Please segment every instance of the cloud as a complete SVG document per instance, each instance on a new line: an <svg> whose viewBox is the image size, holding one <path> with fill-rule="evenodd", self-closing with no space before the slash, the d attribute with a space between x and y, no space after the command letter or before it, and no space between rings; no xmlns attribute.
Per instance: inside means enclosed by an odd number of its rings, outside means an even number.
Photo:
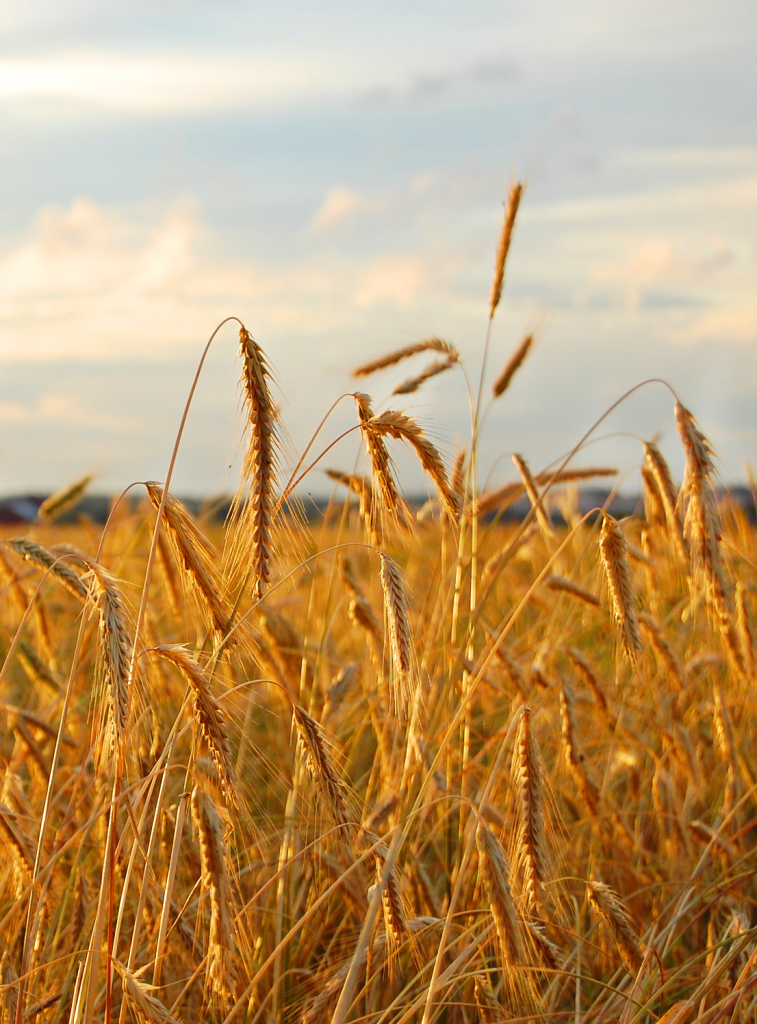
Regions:
<svg viewBox="0 0 757 1024"><path fill-rule="evenodd" d="M311 227L317 233L340 224L351 218L354 213L366 205L363 197L355 190L345 186L335 186L328 193L325 199L312 218Z"/></svg>
<svg viewBox="0 0 757 1024"><path fill-rule="evenodd" d="M32 230L33 238L0 262L0 302L5 304L6 316L11 312L13 301L40 301L64 295L84 299L107 290L148 291L177 279L187 269L189 248L196 230L191 207L187 204L176 206L148 236L144 243L135 242L136 232L128 220L85 199L77 199L67 210L49 206L40 210Z"/></svg>
<svg viewBox="0 0 757 1024"><path fill-rule="evenodd" d="M352 223L361 218L368 218L395 221L405 214L417 216L421 199L434 200L434 186L438 184L438 174L434 171L424 171L415 174L392 188L377 189L361 192L351 187L341 184L333 186L327 193L324 199L311 218L310 227L314 234L324 233Z"/></svg>
<svg viewBox="0 0 757 1024"><path fill-rule="evenodd" d="M265 107L317 92L331 92L343 87L344 81L338 70L315 58L294 54L257 55L252 60L248 54L217 54L202 52L130 54L70 51L41 58L0 60L0 104L33 98L82 103L95 107L151 113L213 110L217 108Z"/></svg>
<svg viewBox="0 0 757 1024"><path fill-rule="evenodd" d="M427 279L421 245L400 247L377 260L369 245L356 254L328 254L309 250L282 263L268 258L264 263L227 255L190 201L165 207L107 208L81 197L66 208L47 206L38 213L25 240L0 257L0 359L69 358L106 360L161 359L196 351L199 343L222 318L254 308L256 330L297 333L303 339L346 325L358 310L380 303L405 308L419 294ZM334 190L321 207L321 231L362 203Z"/></svg>
<svg viewBox="0 0 757 1024"><path fill-rule="evenodd" d="M423 261L416 256L405 256L375 262L359 278L355 295L356 304L360 309L383 303L390 303L402 306L407 306L416 299L428 283L428 277Z"/></svg>
<svg viewBox="0 0 757 1024"><path fill-rule="evenodd" d="M384 83L362 90L360 102L368 106L399 102L413 104L433 102L451 97L455 98L468 95L478 95L500 89L504 85L510 85L519 78L520 70L514 61L499 57L494 59L482 58L457 68L446 67L442 70L410 74L404 84L397 86Z"/></svg>
<svg viewBox="0 0 757 1024"><path fill-rule="evenodd" d="M16 424L24 424L44 422L57 425L86 427L108 432L121 433L134 431L134 424L123 418L99 412L78 401L69 394L50 392L40 396L28 404L16 402L0 402L0 422Z"/></svg>
<svg viewBox="0 0 757 1024"><path fill-rule="evenodd" d="M757 344L757 302L742 301L732 306L706 310L688 330L688 340L714 342L734 342L753 345Z"/></svg>

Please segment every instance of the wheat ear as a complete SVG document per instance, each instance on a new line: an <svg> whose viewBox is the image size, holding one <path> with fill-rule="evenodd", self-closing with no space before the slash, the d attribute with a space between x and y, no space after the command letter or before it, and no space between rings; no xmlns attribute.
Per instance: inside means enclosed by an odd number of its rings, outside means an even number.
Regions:
<svg viewBox="0 0 757 1024"><path fill-rule="evenodd" d="M38 544L26 538L12 538L7 542L21 557L43 569L49 569L53 575L69 592L82 601L86 601L89 596L89 591L79 575L64 562L60 559L60 555L52 552Z"/></svg>
<svg viewBox="0 0 757 1024"><path fill-rule="evenodd" d="M719 533L713 479L715 472L710 444L699 429L692 414L677 402L675 410L677 427L687 456L686 473L679 501L685 503L684 533L690 545L692 566L695 575L703 579L709 611L718 628L726 650L736 671L742 675L745 671L741 650L736 633L730 593L719 547Z"/></svg>
<svg viewBox="0 0 757 1024"><path fill-rule="evenodd" d="M21 888L30 883L32 879L32 869L34 862L33 848L34 844L19 822L16 814L0 802L0 843L10 850L12 863Z"/></svg>
<svg viewBox="0 0 757 1024"><path fill-rule="evenodd" d="M677 657L673 648L666 638L663 628L652 616L645 613L639 613L638 618L639 623L647 633L657 656L664 666L675 689L682 693L684 688L683 683L683 669Z"/></svg>
<svg viewBox="0 0 757 1024"><path fill-rule="evenodd" d="M228 632L230 619L222 595L213 561L214 550L200 531L181 502L167 493L164 507L163 522L174 557L182 569L187 587L205 612L216 640L222 639ZM152 481L146 483L147 494L155 509L159 510L164 491L158 483Z"/></svg>
<svg viewBox="0 0 757 1024"><path fill-rule="evenodd" d="M211 683L208 674L186 648L180 645L167 645L154 648L155 653L178 668L188 683L192 691L195 717L218 773L222 792L228 805L238 806L237 785L232 760L228 732L224 714L211 689Z"/></svg>
<svg viewBox="0 0 757 1024"><path fill-rule="evenodd" d="M479 857L479 867L486 890L493 919L495 924L504 962L510 969L520 962L522 941L520 924L509 884L509 867L506 855L500 844L485 822L479 821L476 831L476 841Z"/></svg>
<svg viewBox="0 0 757 1024"><path fill-rule="evenodd" d="M495 271L490 296L490 318L491 320L500 301L503 287L505 264L511 241L514 224L523 191L523 183L516 183L510 190L507 209L495 261Z"/></svg>
<svg viewBox="0 0 757 1024"><path fill-rule="evenodd" d="M523 340L513 354L493 384L493 395L495 398L501 396L509 386L513 377L525 359L533 343L533 334L528 334Z"/></svg>
<svg viewBox="0 0 757 1024"><path fill-rule="evenodd" d="M547 875L547 849L544 819L544 801L541 758L531 725L532 710L527 706L523 706L518 728L513 759L513 771L519 799L520 827L518 835L518 856L523 865L524 873L524 888L529 906L536 907L541 905L541 890Z"/></svg>
<svg viewBox="0 0 757 1024"><path fill-rule="evenodd" d="M563 687L560 693L561 728L561 736L567 760L572 774L588 812L593 817L597 816L599 804L599 791L597 787L589 776L586 768L584 756L577 743L572 693L567 687Z"/></svg>
<svg viewBox="0 0 757 1024"><path fill-rule="evenodd" d="M589 903L609 927L619 953L629 974L635 977L641 967L643 956L638 937L633 930L628 911L617 893L604 883L597 881L589 881L587 887Z"/></svg>
<svg viewBox="0 0 757 1024"><path fill-rule="evenodd" d="M566 653L579 672L591 693L597 708L606 719L610 716L607 701L599 682L596 671L579 649L574 647L566 648Z"/></svg>
<svg viewBox="0 0 757 1024"><path fill-rule="evenodd" d="M645 458L648 471L657 489L657 493L662 507L669 532L672 536L681 557L685 562L687 555L680 515L676 506L677 502L675 489L669 467L658 447L653 442L646 442L644 446Z"/></svg>
<svg viewBox="0 0 757 1024"><path fill-rule="evenodd" d="M86 491L93 478L92 475L86 475L51 495L42 502L38 510L38 517L42 519L52 519L77 504Z"/></svg>
<svg viewBox="0 0 757 1024"><path fill-rule="evenodd" d="M114 965L122 979L125 992L132 1007L136 1012L139 1018L147 1024L179 1024L178 1020L173 1016L162 1002L153 994L151 990L138 979L123 965L119 961L113 960Z"/></svg>
<svg viewBox="0 0 757 1024"><path fill-rule="evenodd" d="M327 469L326 473L330 478L351 490L359 498L359 515L371 538L371 543L378 547L383 542L378 517L374 511L373 498L373 491L370 481L362 476L354 474L348 474L337 470Z"/></svg>
<svg viewBox="0 0 757 1024"><path fill-rule="evenodd" d="M600 540L600 551L607 581L612 613L620 638L622 649L634 666L642 649L627 558L627 546L625 538L616 520L604 511Z"/></svg>
<svg viewBox="0 0 757 1024"><path fill-rule="evenodd" d="M483 1024L506 1024L507 1019L504 1008L498 1000L489 982L482 975L476 974L474 980L474 994L477 1007Z"/></svg>
<svg viewBox="0 0 757 1024"><path fill-rule="evenodd" d="M574 469L564 470L556 473L544 472L536 475L533 480L537 486L554 485L601 477L616 476L618 472L616 468L604 467L589 467L581 469ZM492 491L486 492L480 496L478 504L479 515L484 515L496 510L504 504L514 501L524 490L523 484L514 481Z"/></svg>
<svg viewBox="0 0 757 1024"><path fill-rule="evenodd" d="M558 592L563 592L567 593L588 605L596 607L600 606L600 600L595 594L583 588L570 579L554 574L550 574L545 578L544 582L548 589Z"/></svg>
<svg viewBox="0 0 757 1024"><path fill-rule="evenodd" d="M192 814L199 836L201 856L201 878L203 886L210 896L211 916L208 951L209 961L208 973L213 991L224 1004L233 1000L236 987L236 974L233 958L233 941L231 907L231 889L221 817L207 794L195 785L191 797Z"/></svg>
<svg viewBox="0 0 757 1024"><path fill-rule="evenodd" d="M738 635L741 646L743 660L750 678L754 680L757 676L757 667L755 663L755 656L753 631L751 626L746 594L746 590L739 580L736 585L735 599L736 607L736 620Z"/></svg>
<svg viewBox="0 0 757 1024"><path fill-rule="evenodd" d="M393 666L392 680L395 708L407 710L413 697L412 676L413 670L412 647L412 636L409 622L404 584L399 568L394 561L382 552L380 577L384 599L384 610L389 634Z"/></svg>
<svg viewBox="0 0 757 1024"><path fill-rule="evenodd" d="M511 457L522 479L524 488L534 511L535 516L545 537L549 538L552 534L552 528L545 510L543 501L540 501L536 483L526 462L517 452Z"/></svg>
<svg viewBox="0 0 757 1024"><path fill-rule="evenodd" d="M374 415L369 396L357 392L354 396L357 406L361 429L367 453L371 462L373 478L376 484L377 494L383 507L392 518L397 519L404 506L398 491L392 474L390 457L383 438L373 425ZM371 510L372 524L378 520L378 510L374 501Z"/></svg>
<svg viewBox="0 0 757 1024"><path fill-rule="evenodd" d="M358 378L370 375L377 371L390 367L407 358L425 351L434 351L457 357L457 351L451 343L437 337L431 337L420 342L414 343L391 352L382 357L362 365L353 371L353 377Z"/></svg>
<svg viewBox="0 0 757 1024"><path fill-rule="evenodd" d="M56 674L42 659L34 648L23 640L20 640L18 648L19 659L27 675L32 682L40 684L53 693L59 693L62 688L61 682Z"/></svg>
<svg viewBox="0 0 757 1024"><path fill-rule="evenodd" d="M133 641L128 623L127 609L115 577L97 563L87 560L92 576L92 593L99 618L99 645L104 689L108 709L112 741L122 752L125 747L130 709L137 682L136 674L130 679L130 669L133 651Z"/></svg>
<svg viewBox="0 0 757 1024"><path fill-rule="evenodd" d="M278 421L269 388L270 375L264 352L242 325L238 334L242 361L241 386L246 414L247 447L242 468L242 488L233 501L229 516L235 525L230 551L231 567L228 575L233 578L240 569L249 574L253 602L259 600L270 579L273 550L273 524L278 461Z"/></svg>
<svg viewBox="0 0 757 1024"><path fill-rule="evenodd" d="M436 360L431 363L419 374L406 380L394 388L393 395L404 395L414 393L427 381L445 372L456 365L459 361L459 354L455 352L444 359Z"/></svg>
<svg viewBox="0 0 757 1024"><path fill-rule="evenodd" d="M450 487L444 465L438 451L425 435L422 429L409 417L392 409L373 418L371 425L373 430L380 435L386 434L410 444L417 454L423 468L433 481L437 488L441 502L450 519L454 521L458 518L460 510L458 496Z"/></svg>
<svg viewBox="0 0 757 1024"><path fill-rule="evenodd" d="M305 709L294 703L293 715L300 745L304 755L309 772L318 784L325 804L335 824L346 827L349 825L342 781L335 767L321 726Z"/></svg>
<svg viewBox="0 0 757 1024"><path fill-rule="evenodd" d="M412 939L403 903L396 863L393 863L390 870L386 873L387 859L389 851L385 843L380 841L380 837L365 828L362 833L362 838L373 846L376 885L381 885L383 878L382 903L389 969L393 971L393 960L404 940Z"/></svg>

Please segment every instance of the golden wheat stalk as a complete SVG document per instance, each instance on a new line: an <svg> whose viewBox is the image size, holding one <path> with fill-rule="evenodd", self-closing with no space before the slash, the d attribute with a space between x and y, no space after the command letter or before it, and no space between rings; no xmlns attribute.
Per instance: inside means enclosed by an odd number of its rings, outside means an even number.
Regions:
<svg viewBox="0 0 757 1024"><path fill-rule="evenodd" d="M364 444L371 463L372 473L376 486L374 497L377 495L384 509L395 521L404 510L404 504L400 496L392 473L391 462L383 437L374 427L374 415L369 396L362 393L355 393L354 397L356 402ZM379 521L379 511L374 500L371 509L371 525Z"/></svg>
<svg viewBox="0 0 757 1024"><path fill-rule="evenodd" d="M31 645L21 640L18 647L18 656L24 670L31 681L36 684L40 684L51 693L56 694L60 692L62 688L61 682L57 675L43 660Z"/></svg>
<svg viewBox="0 0 757 1024"><path fill-rule="evenodd" d="M51 519L74 507L82 498L93 478L91 474L78 479L65 487L49 496L40 504L38 511L38 517L42 519Z"/></svg>
<svg viewBox="0 0 757 1024"><path fill-rule="evenodd" d="M531 707L523 706L517 732L513 757L513 775L517 789L520 824L517 841L518 860L523 864L524 887L529 907L539 907L542 902L542 888L547 876L547 847L544 817L543 765L531 724L532 712Z"/></svg>
<svg viewBox="0 0 757 1024"><path fill-rule="evenodd" d="M495 261L495 271L490 295L489 316L491 320L500 301L503 287L505 265L511 241L514 224L523 191L523 183L516 183L511 187L503 226Z"/></svg>
<svg viewBox="0 0 757 1024"><path fill-rule="evenodd" d="M652 442L645 442L644 447L648 473L656 486L658 498L663 510L666 523L670 534L682 559L686 561L687 555L683 532L683 526L677 506L677 500L676 493L669 467L658 447Z"/></svg>
<svg viewBox="0 0 757 1024"><path fill-rule="evenodd" d="M386 863L389 850L383 843L375 847L374 855L376 885L381 885L382 880L386 874L382 895L382 907L390 970L392 970L395 956L404 941L410 938L406 915L403 903L396 863L393 863L390 870L386 873ZM377 838L371 833L365 832L366 837L372 840Z"/></svg>
<svg viewBox="0 0 757 1024"><path fill-rule="evenodd" d="M563 592L575 597L584 603L591 606L599 607L600 601L597 595L587 590L571 580L555 574L551 574L544 578L544 583L547 588L556 592Z"/></svg>
<svg viewBox="0 0 757 1024"><path fill-rule="evenodd" d="M124 990L130 1005L140 1019L147 1024L181 1024L171 1013L168 1009L153 993L150 987L146 986L130 971L116 959L113 963L118 973L122 977Z"/></svg>
<svg viewBox="0 0 757 1024"><path fill-rule="evenodd" d="M235 997L236 981L231 906L232 893L221 817L207 794L196 785L191 797L192 815L199 837L201 856L201 882L210 898L211 914L208 953L209 960L208 975L214 995L224 1004L232 1002Z"/></svg>
<svg viewBox="0 0 757 1024"><path fill-rule="evenodd" d="M665 668L669 678L676 690L682 692L684 688L684 675L683 668L672 646L665 635L663 628L652 616L642 612L637 617L640 624L649 637L653 648L659 660Z"/></svg>
<svg viewBox="0 0 757 1024"><path fill-rule="evenodd" d="M637 975L643 960L643 955L638 937L633 929L628 911L617 893L607 885L598 881L588 881L587 886L587 893L590 906L598 913L608 926L622 960L629 974L633 977Z"/></svg>
<svg viewBox="0 0 757 1024"><path fill-rule="evenodd" d="M713 480L715 471L710 444L698 427L692 414L677 402L675 410L677 427L687 456L686 473L679 500L685 504L684 535L689 542L693 575L703 581L710 614L719 631L726 651L736 671L740 674L746 673L742 651L736 634L730 589L720 551L719 538L720 533Z"/></svg>
<svg viewBox="0 0 757 1024"><path fill-rule="evenodd" d="M407 711L413 696L412 677L413 673L412 637L407 610L407 604L404 583L400 570L394 561L382 552L380 576L384 600L384 612L387 625L393 664L392 681L394 705L397 709Z"/></svg>
<svg viewBox="0 0 757 1024"><path fill-rule="evenodd" d="M604 511L600 540L600 551L605 573L613 618L619 634L622 648L631 663L635 665L642 648L627 556L627 546L625 537L616 520Z"/></svg>
<svg viewBox="0 0 757 1024"><path fill-rule="evenodd" d="M536 475L533 480L537 486L556 485L563 483L575 482L600 477L617 476L618 469L607 467L586 467L588 468L564 470L556 473L544 472ZM479 515L487 515L511 503L519 497L525 490L522 482L513 481L494 490L483 493L479 498L478 507Z"/></svg>
<svg viewBox="0 0 757 1024"><path fill-rule="evenodd" d="M277 414L271 398L269 386L270 374L264 352L242 325L238 334L242 361L241 386L246 414L247 447L242 468L242 485L233 502L228 517L234 525L230 548L228 576L233 579L240 571L250 578L252 601L258 601L270 580L273 555L273 523L277 480L279 439Z"/></svg>
<svg viewBox="0 0 757 1024"><path fill-rule="evenodd" d="M303 660L305 655L301 637L290 621L283 614L262 602L258 608L257 621L262 635L271 647L273 654L281 662L286 679L295 686L299 684Z"/></svg>
<svg viewBox="0 0 757 1024"><path fill-rule="evenodd" d="M563 687L560 692L561 736L566 758L572 774L590 817L596 817L599 806L599 790L587 772L584 756L577 743L576 736L576 729L572 694L568 687Z"/></svg>
<svg viewBox="0 0 757 1024"><path fill-rule="evenodd" d="M333 469L327 469L326 473L332 480L345 486L359 498L359 517L368 531L371 539L371 543L378 547L382 545L382 536L378 517L374 510L373 491L370 481L361 475L349 474Z"/></svg>
<svg viewBox="0 0 757 1024"><path fill-rule="evenodd" d="M509 882L509 867L506 855L501 845L484 821L479 821L476 831L476 842L478 851L480 873L486 890L492 916L494 920L504 963L510 968L517 966L521 959L522 938L520 924Z"/></svg>
<svg viewBox="0 0 757 1024"><path fill-rule="evenodd" d="M742 651L742 657L750 678L754 680L757 676L757 666L755 662L754 637L750 621L746 589L741 581L737 581L735 594L737 631Z"/></svg>
<svg viewBox="0 0 757 1024"><path fill-rule="evenodd" d="M195 717L218 773L223 795L228 805L238 806L237 784L232 759L228 731L224 714L218 702L212 693L210 678L205 670L186 648L180 645L167 645L153 648L157 655L177 667L189 685L192 691Z"/></svg>
<svg viewBox="0 0 757 1024"><path fill-rule="evenodd" d="M0 804L0 844L10 851L12 864L23 887L31 882L34 859L34 843L18 819L17 815L3 804Z"/></svg>
<svg viewBox="0 0 757 1024"><path fill-rule="evenodd" d="M362 365L353 371L353 378L361 378L372 374L377 371L390 367L405 359L425 351L436 351L451 356L457 356L457 351L451 343L437 337L431 337L420 342L414 343L393 351L382 357Z"/></svg>
<svg viewBox="0 0 757 1024"><path fill-rule="evenodd" d="M133 694L137 692L138 677L130 675L134 643L131 633L127 608L116 578L95 561L87 560L92 576L92 594L99 619L99 649L102 669L102 684L106 699L111 742L116 750L124 751L128 735L128 726Z"/></svg>
<svg viewBox="0 0 757 1024"><path fill-rule="evenodd" d="M226 608L214 563L214 551L207 539L202 534L181 502L167 493L163 513L163 523L174 557L181 568L188 591L196 600L207 616L210 628L218 642L228 633L230 618ZM164 491L158 483L152 481L145 484L148 496L155 509L159 510Z"/></svg>
<svg viewBox="0 0 757 1024"><path fill-rule="evenodd" d="M591 693L597 707L605 718L609 718L609 711L606 698L601 688L596 671L581 651L574 647L570 647L565 650L568 656L578 670Z"/></svg>
<svg viewBox="0 0 757 1024"><path fill-rule="evenodd" d="M543 963L550 971L557 972L562 969L562 956L559 947L547 937L543 924L532 920L526 920L525 925L526 933L539 957Z"/></svg>
<svg viewBox="0 0 757 1024"><path fill-rule="evenodd" d="M87 600L89 596L89 591L79 575L61 559L61 554L49 550L29 539L16 537L8 541L9 546L26 560L45 570L49 569L58 582L74 596L83 601Z"/></svg>
<svg viewBox="0 0 757 1024"><path fill-rule="evenodd" d="M423 468L435 484L442 504L450 520L456 521L460 512L458 495L450 488L446 470L438 450L425 435L422 429L409 417L399 412L392 410L374 417L371 423L372 429L380 436L386 435L407 442L417 454Z"/></svg>
<svg viewBox="0 0 757 1024"><path fill-rule="evenodd" d="M166 588L170 610L175 619L180 620L182 602L180 601L179 582L172 557L169 548L169 543L166 537L166 531L160 530L156 552L156 559L161 569Z"/></svg>
<svg viewBox="0 0 757 1024"><path fill-rule="evenodd" d="M487 979L476 973L474 980L474 995L477 1008L483 1024L506 1024L507 1019L504 1008L497 998Z"/></svg>
<svg viewBox="0 0 757 1024"><path fill-rule="evenodd" d="M523 340L513 354L493 384L493 397L500 397L506 390L509 386L515 374L522 364L531 348L533 341L533 335L529 333Z"/></svg>
<svg viewBox="0 0 757 1024"><path fill-rule="evenodd" d="M305 709L294 703L293 715L299 741L309 772L318 785L325 805L334 823L350 830L344 792L344 785L335 766L321 726Z"/></svg>
<svg viewBox="0 0 757 1024"><path fill-rule="evenodd" d="M552 529L543 503L540 499L536 483L527 464L520 454L515 453L512 457L514 463L521 477L525 490L543 534L547 538L552 537Z"/></svg>
<svg viewBox="0 0 757 1024"><path fill-rule="evenodd" d="M459 354L454 352L446 358L434 361L416 376L407 379L403 382L395 387L392 393L395 395L405 395L414 393L427 381L445 372L456 365L459 361Z"/></svg>

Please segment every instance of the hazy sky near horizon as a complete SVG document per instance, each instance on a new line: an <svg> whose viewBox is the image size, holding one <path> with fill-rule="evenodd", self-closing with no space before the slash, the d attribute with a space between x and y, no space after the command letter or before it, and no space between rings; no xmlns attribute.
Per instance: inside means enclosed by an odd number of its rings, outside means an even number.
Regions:
<svg viewBox="0 0 757 1024"><path fill-rule="evenodd" d="M97 489L113 491L136 479L164 479L175 432L203 343L220 319L238 315L263 347L276 374L283 422L299 452L334 400L355 389L350 368L390 349L436 334L457 344L471 385L479 380L493 262L507 189L517 177L527 181L492 337L487 387L526 332L535 331L536 346L506 394L486 410L481 445L483 470L494 485L513 477L510 453L520 451L536 472L563 454L618 397L646 378L665 378L696 415L719 457L723 479L737 482L757 456L757 61L757 7L752 0L570 0L432 2L238 2L32 0L4 14L0 72L0 494L50 490L87 471L97 474ZM173 489L195 495L231 489L238 408L235 330L227 325L214 343L197 391ZM578 462L619 466L628 489L637 486L642 437L658 436L676 472L682 464L669 391L654 383L636 393L606 420ZM395 384L422 367L423 359L359 383L379 409L397 405L419 418L448 456L470 436L464 373L450 372L403 401L389 397ZM321 430L315 452L355 422L354 403L344 398ZM350 470L362 463L353 434L321 464ZM316 494L328 491L324 474L314 469L306 484ZM412 465L400 459L408 491L421 479Z"/></svg>

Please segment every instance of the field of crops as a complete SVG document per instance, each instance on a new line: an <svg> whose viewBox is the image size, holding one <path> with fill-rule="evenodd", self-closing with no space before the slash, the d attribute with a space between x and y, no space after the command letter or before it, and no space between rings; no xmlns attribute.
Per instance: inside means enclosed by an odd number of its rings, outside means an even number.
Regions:
<svg viewBox="0 0 757 1024"><path fill-rule="evenodd" d="M559 1021L618 1023L751 1020L757 1007L754 760L755 660L751 621L756 574L754 530L742 509L716 498L712 451L691 413L672 396L670 407L686 458L685 478L675 482L657 445L639 444L645 497L638 515L619 522L602 508L582 516L575 490L585 478L612 476L608 468L586 466L580 442L566 461L541 474L515 455L512 483L492 495L478 491L477 435L485 402L502 401L532 342L527 337L499 373L484 366L481 392L472 394L470 443L448 467L419 422L364 393L374 372L426 355L427 362L395 390L410 394L438 373L456 371L460 357L452 344L433 337L358 369L354 434L365 472L331 465L319 438L295 467L285 466L265 353L240 324L239 351L247 443L242 482L226 525L189 514L164 483L140 485L140 501L114 501L108 524L58 522L79 496L75 488L47 503L23 537L6 530L0 550L0 758L0 941L2 1022L28 1021L450 1022ZM417 456L434 496L420 513L405 504L390 456L397 445ZM331 470L335 496L322 518L308 523L297 509L296 486L314 464ZM495 318L520 191L512 190L497 258L488 322ZM520 523L503 522L500 514L525 495L531 510Z"/></svg>

